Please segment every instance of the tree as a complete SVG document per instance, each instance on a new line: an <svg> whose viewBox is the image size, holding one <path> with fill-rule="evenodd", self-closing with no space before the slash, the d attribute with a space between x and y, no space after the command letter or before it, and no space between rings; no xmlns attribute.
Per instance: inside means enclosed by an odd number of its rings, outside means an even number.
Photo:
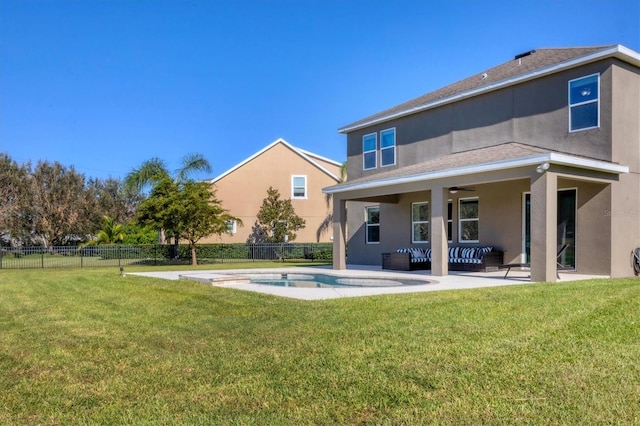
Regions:
<svg viewBox="0 0 640 426"><path fill-rule="evenodd" d="M103 244L115 244L122 243L125 238L124 226L115 222L113 218L105 215L103 218L103 228L96 233L96 238L90 241L85 244L81 244L80 247L84 247Z"/></svg>
<svg viewBox="0 0 640 426"><path fill-rule="evenodd" d="M122 244L129 245L137 245L158 244L158 232L152 228L147 226L143 226L139 224L134 220L124 225L124 229L125 237Z"/></svg>
<svg viewBox="0 0 640 426"><path fill-rule="evenodd" d="M20 227L24 210L24 206L28 205L29 191L29 165L19 165L14 161L10 159L8 155L0 153L0 242L18 238L19 236L17 231Z"/></svg>
<svg viewBox="0 0 640 426"><path fill-rule="evenodd" d="M221 203L215 196L215 192L211 190L209 184L202 182L187 181L183 182L177 182L165 177L156 183L148 199L142 202L138 210L137 222L142 225L150 226L167 230L178 238L184 239L188 241L190 249L192 265L197 265L196 244L202 238L213 234L220 235L227 231L227 225L229 221L234 220L241 224L241 220L232 216L222 208Z"/></svg>
<svg viewBox="0 0 640 426"><path fill-rule="evenodd" d="M138 191L126 191L121 180L110 178L104 180L96 179L86 180L84 175L75 171L72 167L66 167L58 163L39 162L33 170L30 163L19 165L7 155L0 153L0 242L16 245L42 244L46 246L85 241L98 229L103 225L103 216L109 216L117 223L125 223L131 220L142 197Z"/></svg>
<svg viewBox="0 0 640 426"><path fill-rule="evenodd" d="M95 242L98 244L114 244L121 243L125 238L124 226L115 222L113 218L105 215L103 218L103 226L101 230L97 233Z"/></svg>
<svg viewBox="0 0 640 426"><path fill-rule="evenodd" d="M153 198L154 189L166 180L172 180L176 183L183 183L187 181L192 173L199 172L211 172L211 164L200 154L189 154L182 158L181 166L175 173L173 178L165 162L160 159L155 157L143 162L141 166L133 170L125 177L124 186L128 192L141 192L150 187L150 193ZM156 230L161 232L168 229L160 227ZM174 234L175 244L178 244L178 239Z"/></svg>
<svg viewBox="0 0 640 426"><path fill-rule="evenodd" d="M39 162L31 175L29 190L31 194L29 205L24 211L23 224L36 239L45 246L54 245L62 245L74 240L82 240L92 233L96 225L96 201L90 192L86 190L84 175L77 173L73 167L67 168L58 163Z"/></svg>
<svg viewBox="0 0 640 426"><path fill-rule="evenodd" d="M168 178L171 179L171 174L165 162L158 158L154 157L142 163L141 166L131 171L125 178L124 183L126 188L142 191L150 185L152 189L155 185ZM175 173L173 179L177 182L183 182L187 181L192 173L205 171L204 172L210 173L212 169L210 163L200 154L189 154L184 157L181 162L181 166Z"/></svg>
<svg viewBox="0 0 640 426"><path fill-rule="evenodd" d="M107 216L111 217L115 222L123 224L131 221L135 214L135 210L142 200L143 196L139 191L129 188L125 188L123 181L112 178L102 179L88 179L87 189L92 192L92 196L96 199L98 212L100 218Z"/></svg>
<svg viewBox="0 0 640 426"><path fill-rule="evenodd" d="M267 192L267 198L263 200L262 205L257 215L258 223L257 230L254 226L254 234L259 235L263 235L266 241L272 243L279 243L293 241L296 237L296 232L305 227L305 220L298 216L295 212L290 199L281 199L279 191L270 186Z"/></svg>

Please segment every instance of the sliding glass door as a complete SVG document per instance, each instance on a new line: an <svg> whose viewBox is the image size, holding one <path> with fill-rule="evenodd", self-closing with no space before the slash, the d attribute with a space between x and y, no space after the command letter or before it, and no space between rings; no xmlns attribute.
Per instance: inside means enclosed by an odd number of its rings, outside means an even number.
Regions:
<svg viewBox="0 0 640 426"><path fill-rule="evenodd" d="M558 237L557 245L558 249L565 244L569 244L568 248L564 253L559 260L561 264L571 268L575 268L576 219L576 207L577 193L576 189L558 190L557 209L558 231L557 239ZM526 263L530 263L531 247L531 197L530 193L525 193L523 201L523 249Z"/></svg>

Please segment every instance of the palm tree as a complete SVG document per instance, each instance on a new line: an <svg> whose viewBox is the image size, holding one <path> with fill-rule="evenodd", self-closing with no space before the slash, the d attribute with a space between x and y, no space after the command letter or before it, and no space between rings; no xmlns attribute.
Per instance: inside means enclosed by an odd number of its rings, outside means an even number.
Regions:
<svg viewBox="0 0 640 426"><path fill-rule="evenodd" d="M103 220L103 228L97 233L96 237L96 244L114 244L121 243L125 237L124 226L120 224L115 223L114 219L109 216L104 215Z"/></svg>
<svg viewBox="0 0 640 426"><path fill-rule="evenodd" d="M157 157L154 157L142 163L139 167L132 170L125 178L124 183L126 188L141 191L150 185L153 186L163 179L167 178L171 178L171 174L165 162ZM183 157L180 168L176 171L173 179L177 182L185 182L192 173L203 171L209 173L212 171L210 163L200 154L189 154Z"/></svg>
<svg viewBox="0 0 640 426"><path fill-rule="evenodd" d="M120 224L115 223L115 221L112 217L105 215L103 218L103 228L95 234L97 238L79 246L82 248L89 246L104 244L114 244L121 243L125 237L124 226Z"/></svg>
<svg viewBox="0 0 640 426"><path fill-rule="evenodd" d="M173 178L164 160L154 157L142 163L139 167L132 170L124 179L124 187L128 190L142 192L142 190L152 188L164 179L172 179L176 182L186 182L191 174L197 172L205 172L210 173L212 170L211 164L201 154L195 153L186 155L181 162L181 167L175 171ZM159 237L161 241L165 241L164 230L159 230ZM178 239L176 235L175 242L176 247L175 250L177 254Z"/></svg>

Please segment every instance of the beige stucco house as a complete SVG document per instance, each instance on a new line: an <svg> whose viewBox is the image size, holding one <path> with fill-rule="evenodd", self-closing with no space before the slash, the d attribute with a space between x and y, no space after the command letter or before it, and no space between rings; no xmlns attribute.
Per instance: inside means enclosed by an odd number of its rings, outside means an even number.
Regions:
<svg viewBox="0 0 640 426"><path fill-rule="evenodd" d="M334 197L334 269L346 268L345 235L348 242L348 263L380 265L382 254L402 248L430 248L432 275L447 275L449 247L491 247L504 253L503 263L530 263L532 281L555 281L557 249L562 243L570 246L559 261L579 273L609 275L615 277L634 276L630 252L640 245L640 54L621 45L580 48L541 49L521 54L505 63L415 99L350 124L338 130L347 135L348 181L323 189Z"/></svg>
<svg viewBox="0 0 640 426"><path fill-rule="evenodd" d="M283 139L278 139L258 152L210 181L218 199L222 201L222 206L233 216L241 219L243 226L235 222L229 224L229 231L221 236L214 236L201 240L201 243L245 243L251 234L260 208L270 186L278 190L283 199L290 198L296 214L305 220L307 226L298 232L295 242L330 242L333 236L331 226L327 226L326 222L332 212L331 198L322 192L322 188L340 182L341 163L323 157L293 146Z"/></svg>

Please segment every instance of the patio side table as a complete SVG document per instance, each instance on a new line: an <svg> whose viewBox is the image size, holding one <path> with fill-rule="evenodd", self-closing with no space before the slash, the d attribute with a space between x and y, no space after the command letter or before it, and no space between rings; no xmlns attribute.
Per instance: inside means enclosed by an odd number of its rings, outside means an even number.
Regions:
<svg viewBox="0 0 640 426"><path fill-rule="evenodd" d="M391 253L382 253L382 269L391 269L390 254Z"/></svg>

